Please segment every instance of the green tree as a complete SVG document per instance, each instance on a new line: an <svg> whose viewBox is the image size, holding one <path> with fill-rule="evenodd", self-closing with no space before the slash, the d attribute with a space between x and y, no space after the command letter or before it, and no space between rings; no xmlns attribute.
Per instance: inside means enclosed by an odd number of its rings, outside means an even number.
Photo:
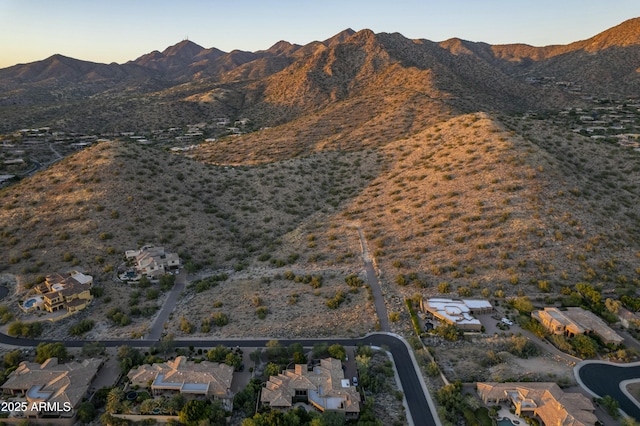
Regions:
<svg viewBox="0 0 640 426"><path fill-rule="evenodd" d="M125 396L123 389L119 387L113 387L109 392L107 396L106 411L111 414L115 413L119 413L122 409L122 402Z"/></svg>
<svg viewBox="0 0 640 426"><path fill-rule="evenodd" d="M254 378L252 378L245 388L239 392L235 394L233 401L233 406L234 410L243 411L245 415L249 415L253 414L256 406L258 394L261 388L261 380Z"/></svg>
<svg viewBox="0 0 640 426"><path fill-rule="evenodd" d="M138 287L141 288L147 288L151 286L151 282L147 276L146 275L142 275L138 283Z"/></svg>
<svg viewBox="0 0 640 426"><path fill-rule="evenodd" d="M264 370L264 375L265 377L276 376L281 372L281 367L277 364L273 362L269 362L266 366Z"/></svg>
<svg viewBox="0 0 640 426"><path fill-rule="evenodd" d="M22 360L22 354L21 350L17 349L7 353L4 357L4 366L5 368L16 367L19 365Z"/></svg>
<svg viewBox="0 0 640 426"><path fill-rule="evenodd" d="M457 423L458 418L464 407L461 391L461 384L458 382L443 386L437 391L435 397L437 402L444 410L438 412L444 414L444 418L448 421L453 423Z"/></svg>
<svg viewBox="0 0 640 426"><path fill-rule="evenodd" d="M225 357L224 363L230 366L234 367L235 370L239 369L242 363L242 357L238 354L233 352L229 352Z"/></svg>
<svg viewBox="0 0 640 426"><path fill-rule="evenodd" d="M170 353L175 349L175 344L174 335L173 333L169 333L163 337L162 338L158 344L158 349L161 354L166 355Z"/></svg>
<svg viewBox="0 0 640 426"><path fill-rule="evenodd" d="M454 341L458 340L460 336L460 332L453 324L449 324L439 326L435 330L437 335L441 336L447 340Z"/></svg>
<svg viewBox="0 0 640 426"><path fill-rule="evenodd" d="M86 401L80 404L77 411L77 417L83 424L87 424L91 422L95 417L97 412L92 402Z"/></svg>
<svg viewBox="0 0 640 426"><path fill-rule="evenodd" d="M20 321L15 321L8 325L7 332L10 336L25 337L38 337L42 333L43 327L40 322L25 323Z"/></svg>
<svg viewBox="0 0 640 426"><path fill-rule="evenodd" d="M61 342L57 342L55 343L41 343L36 347L36 351L35 362L42 363L50 358L56 357L59 361L64 362L68 357L67 349Z"/></svg>
<svg viewBox="0 0 640 426"><path fill-rule="evenodd" d="M605 395L604 397L598 400L598 401L607 411L609 415L615 419L618 419L620 415L619 410L619 402L615 399L609 395Z"/></svg>
<svg viewBox="0 0 640 426"><path fill-rule="evenodd" d="M598 344L591 338L582 334L580 334L570 339L571 344L576 352L583 358L591 358L596 356L598 349Z"/></svg>
<svg viewBox="0 0 640 426"><path fill-rule="evenodd" d="M168 400L166 407L167 411L169 415L175 415L180 412L180 410L184 407L185 403L185 397L181 394L175 394L172 398Z"/></svg>
<svg viewBox="0 0 640 426"><path fill-rule="evenodd" d="M125 345L118 348L117 357L121 370L125 374L129 372L134 366L140 365L143 361L143 356L137 348L132 348Z"/></svg>
<svg viewBox="0 0 640 426"><path fill-rule="evenodd" d="M510 299L508 303L515 309L519 311L522 314L530 314L534 309L532 304L530 300L527 296L515 297L517 298Z"/></svg>
<svg viewBox="0 0 640 426"><path fill-rule="evenodd" d="M196 426L203 420L209 419L212 413L212 407L208 401L194 400L189 400L179 412L180 422L187 426Z"/></svg>
<svg viewBox="0 0 640 426"><path fill-rule="evenodd" d="M166 274L161 276L159 281L159 285L162 291L168 291L172 289L174 287L176 279L175 275L171 274Z"/></svg>
<svg viewBox="0 0 640 426"><path fill-rule="evenodd" d="M222 362L226 359L227 354L231 352L231 350L223 345L219 345L214 348L210 349L207 353L207 360L214 362Z"/></svg>
<svg viewBox="0 0 640 426"><path fill-rule="evenodd" d="M328 349L329 355L334 358L344 361L346 358L346 351L344 347L342 345L338 344L334 344L328 347Z"/></svg>

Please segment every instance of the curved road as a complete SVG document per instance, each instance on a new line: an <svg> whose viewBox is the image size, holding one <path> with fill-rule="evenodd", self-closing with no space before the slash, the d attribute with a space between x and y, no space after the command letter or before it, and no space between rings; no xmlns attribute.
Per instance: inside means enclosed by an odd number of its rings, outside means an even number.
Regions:
<svg viewBox="0 0 640 426"><path fill-rule="evenodd" d="M577 378L581 385L596 397L602 397L609 395L619 402L620 408L628 415L640 421L640 409L622 390L622 382L628 380L640 380L640 364L636 363L629 365L618 365L606 362L592 361L586 361L576 366L574 371Z"/></svg>
<svg viewBox="0 0 640 426"><path fill-rule="evenodd" d="M390 334L375 333L359 339L312 339L278 340L284 345L299 343L305 346L312 346L317 343L338 343L344 346L353 346L360 344L384 347L392 354L409 409L408 418L412 419L415 426L441 426L440 420L433 416L434 409L433 403L428 396L428 391L422 379L418 374L419 368L405 341ZM192 345L196 347L214 347L221 344L230 347L265 347L269 339L245 339L241 340L175 340L175 347L186 347ZM44 340L16 338L0 333L0 343L23 347L36 346L40 343L52 343L59 341L42 339ZM107 347L116 347L124 345L135 347L150 347L156 345L159 340L97 340ZM61 342L68 347L80 347L89 342L96 342L96 340L70 340Z"/></svg>

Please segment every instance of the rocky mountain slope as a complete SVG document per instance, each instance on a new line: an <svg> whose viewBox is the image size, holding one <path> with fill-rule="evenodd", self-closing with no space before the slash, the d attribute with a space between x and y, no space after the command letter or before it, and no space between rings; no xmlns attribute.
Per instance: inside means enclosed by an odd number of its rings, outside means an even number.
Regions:
<svg viewBox="0 0 640 426"><path fill-rule="evenodd" d="M265 52L221 52L186 41L123 65L93 65L61 57L1 70L3 126L8 129L54 123L85 131L155 129L225 117L249 117L264 129L203 144L181 155L121 138L95 144L0 192L0 267L23 283L33 283L39 275L76 268L94 275L99 283L110 283L124 251L150 242L178 251L190 271L229 272L250 293L280 281L288 269L300 275L323 273L331 283L318 290L305 285L293 291L299 311L314 312L304 302L329 312L324 303L342 286L348 292L343 275L361 270L359 229L378 265L390 310L403 311L401 300L417 292L498 298L521 294L553 299L583 281L618 293L633 293L639 284L640 229L637 208L640 198L640 153L629 148L574 132L555 116L542 113L569 105L584 105L587 85L612 87L622 96L637 84L637 77L622 60L635 54L636 19L586 41L563 47L496 47L454 39L441 43L408 39L399 34L346 31L326 41L298 47L282 41ZM273 284L268 309L284 313L288 302ZM342 307L331 314L332 333L337 332L353 309ZM574 76L583 87L579 94L554 83ZM295 325L298 335L311 335L318 324ZM366 331L375 327L370 314L353 330ZM609 74L578 72L586 64L608 70ZM371 313L362 293L351 300ZM243 306L248 316L241 321L254 321L252 307ZM621 54L620 63L606 63ZM605 106L616 114L615 103Z"/></svg>
<svg viewBox="0 0 640 426"><path fill-rule="evenodd" d="M255 52L234 51L227 53L214 48L206 49L188 40L183 41L160 52L156 51L124 64L96 64L55 55L42 61L0 69L0 105L4 117L0 130L9 131L22 127L51 125L60 122L77 131L101 131L117 129L148 130L160 127L185 125L188 116L193 123L221 116L255 115L261 126L278 125L318 111L334 102L365 92L376 92L390 88L411 91L416 84L437 89L428 96L449 100L453 107L464 112L492 109L511 111L538 110L565 104L571 96L555 87L541 87L531 84L531 79L546 78L569 82L591 94L606 93L624 97L638 92L639 20L633 19L589 39L564 46L535 47L522 45L494 46L454 39L440 43L408 39L399 34L375 34L368 30L357 32L346 30L327 40L302 46L281 42L266 50ZM202 95L213 91L230 92L231 103L226 98L203 101ZM412 78L390 79L389 74L408 73ZM423 82L415 79L415 70L424 71ZM189 101L199 99L197 107Z"/></svg>

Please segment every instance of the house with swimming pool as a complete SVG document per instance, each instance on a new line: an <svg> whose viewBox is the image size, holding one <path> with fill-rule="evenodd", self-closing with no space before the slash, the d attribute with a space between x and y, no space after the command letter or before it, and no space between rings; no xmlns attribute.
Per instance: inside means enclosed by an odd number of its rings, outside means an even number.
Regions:
<svg viewBox="0 0 640 426"><path fill-rule="evenodd" d="M595 407L590 399L581 393L564 392L556 383L546 382L512 382L508 383L486 382L478 382L476 386L478 395L484 404L511 404L517 416L524 416L537 419L543 425L590 426L595 425L598 420L594 413Z"/></svg>
<svg viewBox="0 0 640 426"><path fill-rule="evenodd" d="M134 280L138 279L143 275L151 279L157 279L163 275L179 269L180 265L180 259L177 253L172 253L165 251L164 247L158 247L151 245L147 245L138 250L127 250L125 253L126 260L135 262L135 271L129 271L133 274L128 278L126 274L120 278Z"/></svg>
<svg viewBox="0 0 640 426"><path fill-rule="evenodd" d="M299 402L309 404L321 412L329 411L343 413L347 419L353 420L359 418L361 397L354 384L344 377L341 360L333 358L321 359L319 365L294 364L294 370L285 370L276 376L271 376L262 389L259 402L264 406L280 410L290 410Z"/></svg>
<svg viewBox="0 0 640 426"><path fill-rule="evenodd" d="M172 360L161 363L146 364L129 371L127 375L130 380L131 385L149 389L155 396L181 394L187 398L194 398L203 397L221 401L227 410L232 410L233 394L231 388L234 375L234 368L225 364L206 361L196 363L183 356L179 356Z"/></svg>
<svg viewBox="0 0 640 426"><path fill-rule="evenodd" d="M52 313L61 310L65 310L71 313L76 312L83 309L89 305L93 298L90 291L93 284L93 277L76 271L69 274L56 273L48 275L43 283L38 284L35 288L36 294L29 297L20 305L21 309L26 312L41 310Z"/></svg>

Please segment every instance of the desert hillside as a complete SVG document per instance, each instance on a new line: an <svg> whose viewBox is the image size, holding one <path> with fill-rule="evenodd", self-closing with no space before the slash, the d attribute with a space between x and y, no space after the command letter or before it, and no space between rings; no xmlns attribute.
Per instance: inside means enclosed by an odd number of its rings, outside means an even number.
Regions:
<svg viewBox="0 0 640 426"><path fill-rule="evenodd" d="M408 39L399 34L345 31L330 39L300 47L282 41L267 51L226 53L184 42L120 66L100 66L57 56L41 62L0 70L0 82L7 82L0 104L5 126L52 124L69 133L27 131L5 135L2 155L13 160L37 149L54 160L31 159L44 169L0 190L0 268L5 282L16 283L15 302L48 273L80 270L92 275L108 294L83 314L105 319L115 304L137 318L124 329L102 319L93 334L142 335L163 298L157 289L143 291L115 280L125 250L151 243L178 252L190 277L225 276L214 287L187 290L175 312L194 324L211 313L210 305L223 306L231 322L215 332L222 335L318 336L318 318L326 335L339 335L345 323L353 336L376 328L370 295L344 283L347 275L362 272L362 241L376 260L389 312L403 312L402 299L420 293L502 298L522 294L550 300L583 282L621 293L633 293L640 283L639 152L633 149L640 124L637 101L630 94L638 81L627 60L610 60L637 54L635 19L592 39L563 47L536 48L517 46L495 48L454 39L441 43ZM578 76L578 70L598 65L606 87L620 80L615 98L598 99L589 89L598 76ZM326 304L341 293L348 293L344 304L332 309ZM256 323L256 310L269 311L269 321ZM81 150L71 142L86 139L96 142ZM182 333L178 320L172 322L171 331ZM393 324L399 331L408 321Z"/></svg>

